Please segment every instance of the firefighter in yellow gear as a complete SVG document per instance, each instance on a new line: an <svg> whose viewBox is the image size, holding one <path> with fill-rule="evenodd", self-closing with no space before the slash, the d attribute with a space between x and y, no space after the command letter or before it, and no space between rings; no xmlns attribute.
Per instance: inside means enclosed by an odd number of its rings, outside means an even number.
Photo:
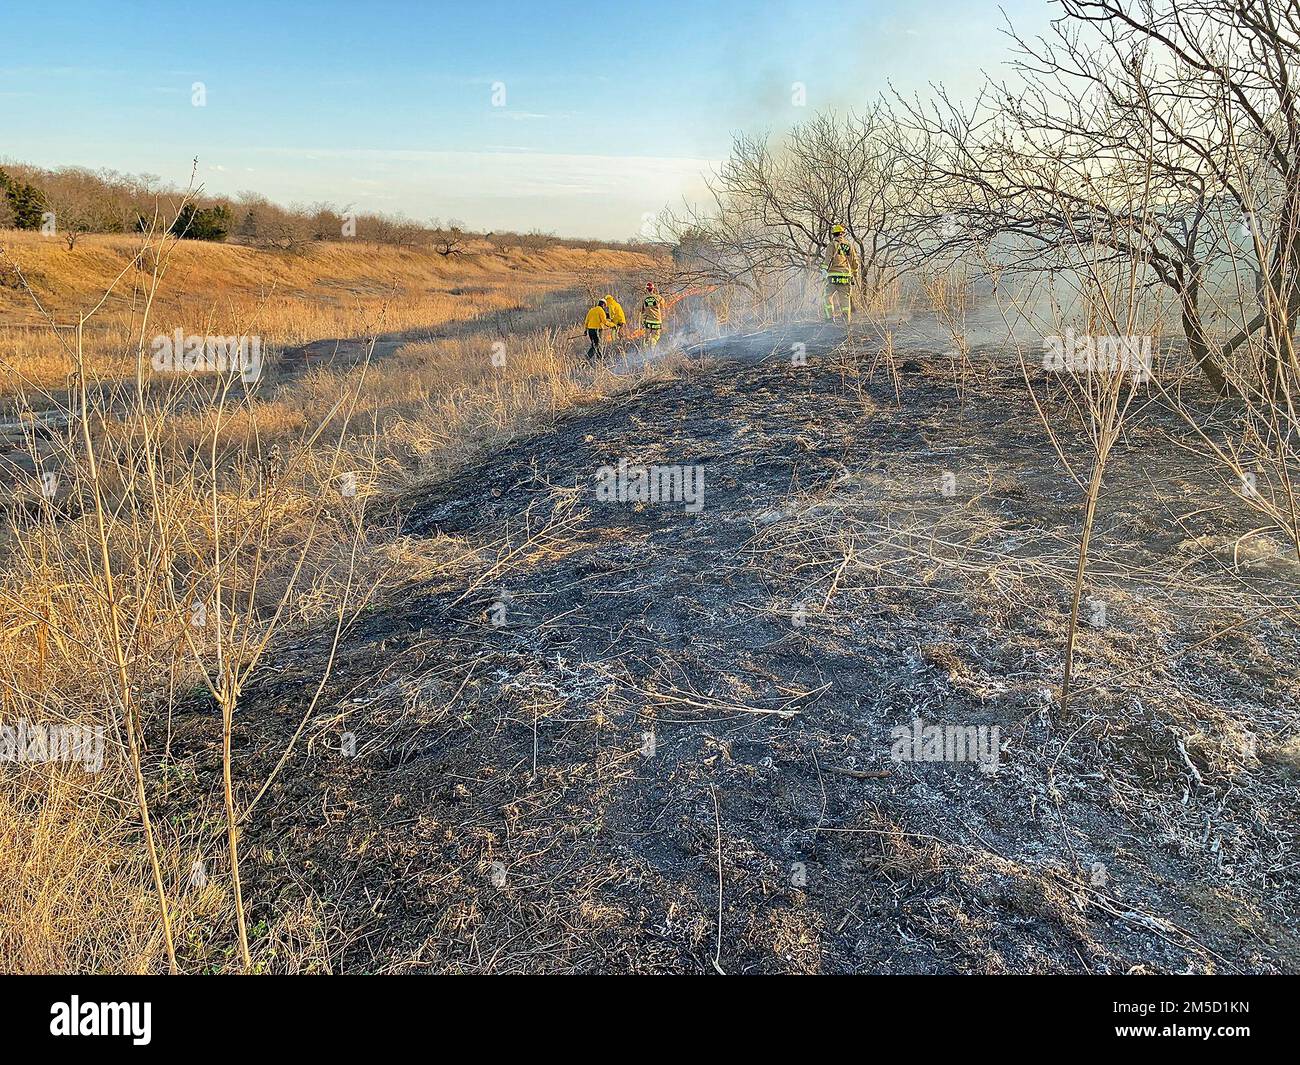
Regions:
<svg viewBox="0 0 1300 1065"><path fill-rule="evenodd" d="M589 360L599 359L603 353L601 346L601 331L611 328L612 324L608 315L608 307L606 299L601 299L588 310L585 320L585 327L589 342L589 346L586 356Z"/></svg>
<svg viewBox="0 0 1300 1065"><path fill-rule="evenodd" d="M847 324L851 324L852 306L852 290L858 280L859 262L856 250L848 239L844 226L836 224L831 229L831 240L826 261L825 318L834 320L842 310Z"/></svg>
<svg viewBox="0 0 1300 1065"><path fill-rule="evenodd" d="M641 324L646 333L649 346L653 348L658 345L664 321L666 306L662 296L658 293L654 282L647 282L645 295L643 299L640 311Z"/></svg>
<svg viewBox="0 0 1300 1065"><path fill-rule="evenodd" d="M609 294L605 298L608 317L612 326L609 339L611 343L617 341L619 336L619 330L623 328L627 322L625 311L613 295Z"/></svg>
<svg viewBox="0 0 1300 1065"><path fill-rule="evenodd" d="M608 310L608 316L614 328L619 329L626 325L627 320L624 309L614 296L612 294L605 296L605 300Z"/></svg>

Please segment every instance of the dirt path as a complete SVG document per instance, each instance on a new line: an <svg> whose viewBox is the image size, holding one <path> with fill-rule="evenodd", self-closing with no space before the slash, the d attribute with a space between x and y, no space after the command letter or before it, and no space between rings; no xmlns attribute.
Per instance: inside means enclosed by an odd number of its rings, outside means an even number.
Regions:
<svg viewBox="0 0 1300 1065"><path fill-rule="evenodd" d="M1040 972L1297 970L1297 626L1277 615L1213 639L1215 628L1251 617L1265 592L1294 607L1300 594L1295 567L1270 551L1229 573L1222 562L1252 516L1233 510L1184 518L1231 496L1170 439L1178 427L1155 412L1129 434L1107 489L1089 618L1082 640L1079 713L1063 728L1049 725L1080 505L1037 423L1017 371L987 371L961 406L944 380L936 344L898 375L854 376L877 352L866 340L845 357L837 330L814 326L708 345L705 363L616 405L583 410L405 503L405 534L446 544L446 578L405 588L355 624L299 753L250 825L247 895L255 911L305 894L319 899L347 942L338 963L346 971L714 971ZM329 645L327 631L277 651L263 680L250 691L236 757L253 779L265 771L305 711ZM618 463L701 468L704 504L600 501L595 476ZM932 760L896 733L938 725L996 740L981 762ZM218 755L211 715L181 714L174 747L207 773ZM791 344L805 345L807 366L791 365Z"/></svg>

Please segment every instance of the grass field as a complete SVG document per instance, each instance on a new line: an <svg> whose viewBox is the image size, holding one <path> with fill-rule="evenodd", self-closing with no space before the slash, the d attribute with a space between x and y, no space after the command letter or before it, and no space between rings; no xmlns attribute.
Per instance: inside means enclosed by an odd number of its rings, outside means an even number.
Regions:
<svg viewBox="0 0 1300 1065"><path fill-rule="evenodd" d="M465 253L446 257L426 249L402 249L376 244L323 243L297 254L194 241L177 242L169 249L162 283L151 296L152 262L135 263L142 241L128 236L86 236L70 252L61 242L32 233L7 230L0 239L0 401L39 389L62 388L71 370L64 351L20 281L19 270L56 323L71 328L79 314L96 310L88 328L94 340L91 369L102 376L134 374L134 349L147 315L149 337L181 327L190 332L224 335L256 334L275 349L325 338L360 336L375 328L385 331L433 327L525 304L545 293L618 274L650 270L654 262L640 253L558 247L498 252L485 242L469 243Z"/></svg>
<svg viewBox="0 0 1300 1065"><path fill-rule="evenodd" d="M6 288L12 372L3 460L8 483L0 572L0 726L44 723L102 733L103 771L55 761L16 762L0 786L0 970L143 972L1184 972L1293 970L1300 955L1287 824L1294 821L1297 559L1286 465L1277 481L1249 433L1234 443L1221 407L1150 310L1154 379L1131 388L1120 374L1069 377L1039 372L1044 336L1099 328L1088 301L1019 328L962 274L883 292L848 328L815 317L815 285L743 313L734 291L696 289L664 347L593 367L581 359L580 315L598 294L632 292L667 265L638 254L571 250L455 258L383 248L324 247L298 257L153 239L141 259L123 238L86 238L74 252L28 241L23 274L55 326ZM268 337L261 376L164 375L145 370L151 337L173 328ZM637 501L613 507L583 487L620 456L630 464L694 465L709 482L699 513ZM894 757L894 733L926 721L998 732L994 765ZM100 299L69 256L80 255L110 296L79 332L66 326Z"/></svg>
<svg viewBox="0 0 1300 1065"><path fill-rule="evenodd" d="M482 244L457 257L377 246L322 245L298 255L155 238L85 237L74 250L32 235L5 233L0 278L0 391L11 418L2 461L7 484L0 591L0 723L46 722L104 731L105 769L93 776L57 763L15 765L0 787L0 972L203 970L259 966L320 968L326 935L316 914L297 911L248 928L228 872L260 780L244 779L230 742L241 695L267 646L309 622L332 624L340 637L386 587L453 565L443 545L409 539L383 514L384 501L584 402L627 387L638 379L588 371L575 357L578 314L595 290L638 283L663 265L641 254L564 248L499 253ZM269 369L252 389L208 375L165 381L147 370L150 340L179 327L187 333L262 336ZM212 710L227 773L224 788L197 796L173 751L175 711L196 704Z"/></svg>

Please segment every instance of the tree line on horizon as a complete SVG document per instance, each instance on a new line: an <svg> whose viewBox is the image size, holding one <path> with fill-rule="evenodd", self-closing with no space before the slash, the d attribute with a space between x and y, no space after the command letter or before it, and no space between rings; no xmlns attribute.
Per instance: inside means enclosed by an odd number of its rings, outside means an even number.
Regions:
<svg viewBox="0 0 1300 1065"><path fill-rule="evenodd" d="M510 249L539 250L555 247L634 250L642 246L633 241L622 242L560 237L545 232L473 231L455 219L422 221L399 214L359 211L326 203L281 205L254 191L242 191L233 197L198 194L165 184L158 176L72 166L48 169L10 161L0 164L0 229L47 231L63 240L71 250L82 235L145 232L161 227L180 238L233 243L286 252L301 252L316 243L352 240L384 244L400 248L426 248L446 257L462 254L472 241L485 240L500 254Z"/></svg>

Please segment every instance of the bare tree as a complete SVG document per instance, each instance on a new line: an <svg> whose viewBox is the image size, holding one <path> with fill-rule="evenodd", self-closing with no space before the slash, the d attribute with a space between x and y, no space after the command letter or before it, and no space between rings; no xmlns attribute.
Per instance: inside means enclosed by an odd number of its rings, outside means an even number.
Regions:
<svg viewBox="0 0 1300 1065"><path fill-rule="evenodd" d="M445 226L437 219L432 219L431 224L431 240L434 250L439 254L445 257L462 254L464 250L467 236L461 223L455 220L449 220Z"/></svg>
<svg viewBox="0 0 1300 1065"><path fill-rule="evenodd" d="M241 192L231 210L236 220L235 236L243 242L262 248L297 253L305 251L319 236L320 227L328 222L324 215L328 205L317 205L311 209L296 206L288 208L275 204L262 195L251 192ZM336 237L340 228L334 228L331 235Z"/></svg>
<svg viewBox="0 0 1300 1065"><path fill-rule="evenodd" d="M113 188L103 176L82 168L70 167L51 172L44 176L40 189L47 210L52 216L54 231L72 251L81 235L90 232L119 232L124 228L121 208L113 194Z"/></svg>
<svg viewBox="0 0 1300 1065"><path fill-rule="evenodd" d="M428 234L420 224L402 215L379 214L364 216L360 221L359 229L364 236L379 243L391 245L399 249L416 246Z"/></svg>
<svg viewBox="0 0 1300 1065"><path fill-rule="evenodd" d="M1294 89L1300 20L1294 0L1059 0L1066 18L1054 24L1052 38L1030 42L1012 32L1020 81L989 85L970 107L957 106L941 93L933 101L902 104L913 134L930 150L929 216L946 224L931 246L951 251L994 246L1004 269L1076 269L1083 260L1097 261L1097 250L1141 267L1143 289L1161 289L1175 301L1191 357L1217 392L1230 393L1243 387L1228 362L1261 329L1271 337L1266 377L1277 384L1287 337L1300 315L1300 233L1300 120ZM1246 301L1218 299L1215 286L1241 269L1250 274L1253 293ZM1132 204L1155 204L1135 214Z"/></svg>
<svg viewBox="0 0 1300 1065"><path fill-rule="evenodd" d="M835 222L845 225L858 250L864 285L874 292L897 276L902 264L897 253L906 246L902 236L910 168L917 153L899 151L897 126L887 106L880 102L864 112L845 115L821 114L790 131L775 148L766 137L740 135L734 142L730 158L710 183L712 201L708 208L665 216L663 226L679 249L688 249L694 272L708 279L738 283L760 296L773 284L788 283L792 277L805 277L823 262Z"/></svg>

